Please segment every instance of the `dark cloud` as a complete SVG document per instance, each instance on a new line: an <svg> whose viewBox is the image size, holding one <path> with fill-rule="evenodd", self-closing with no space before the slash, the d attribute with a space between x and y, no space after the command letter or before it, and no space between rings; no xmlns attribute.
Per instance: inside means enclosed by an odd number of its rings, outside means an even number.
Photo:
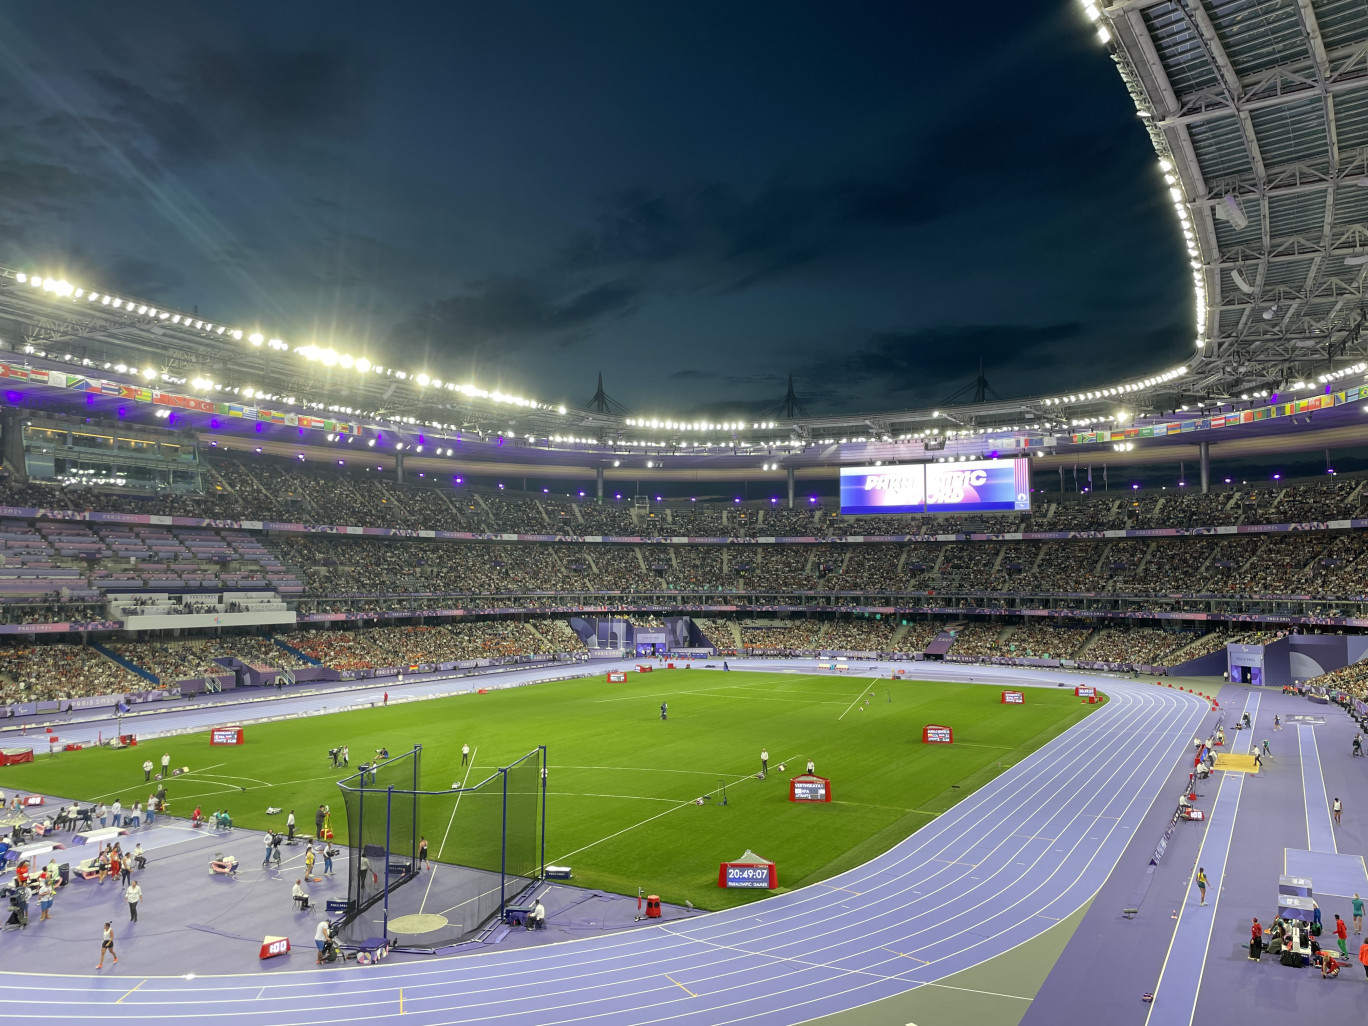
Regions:
<svg viewBox="0 0 1368 1026"><path fill-rule="evenodd" d="M504 277L478 282L462 294L426 305L399 325L394 334L395 343L428 347L449 355L507 353L533 343L567 346L581 340L596 327L629 314L639 301L640 289L631 280L617 279L594 285L552 292L548 285L528 278Z"/></svg>
<svg viewBox="0 0 1368 1026"><path fill-rule="evenodd" d="M288 51L247 47L231 52L196 46L185 52L168 73L138 80L125 73L99 69L90 72L109 117L122 122L135 133L132 153L138 153L140 144L149 150L144 156L168 166L195 165L267 155L275 163L311 156L319 142L347 137L365 116L370 92L370 72L367 62L351 49Z"/></svg>
<svg viewBox="0 0 1368 1026"><path fill-rule="evenodd" d="M741 290L804 268L842 257L861 247L865 234L923 226L941 216L945 208L916 167L901 167L894 173L874 179L844 178L814 184L775 179L750 194L718 181L671 194L639 189L622 193L607 201L592 228L576 234L561 251L560 266L573 269L622 268L678 271L678 277L660 276L665 287L727 291Z"/></svg>
<svg viewBox="0 0 1368 1026"><path fill-rule="evenodd" d="M939 402L973 383L981 362L989 385L1004 399L1066 390L1068 381L1082 377L1096 385L1135 374L1137 353L1155 362L1181 358L1187 344L1186 328L1175 322L1138 332L1117 326L1103 335L1077 321L1040 325L1008 324L951 326L872 332L838 360L817 357L802 368L801 378L817 383L814 396L830 408L846 411ZM957 401L966 402L972 397L961 394Z"/></svg>

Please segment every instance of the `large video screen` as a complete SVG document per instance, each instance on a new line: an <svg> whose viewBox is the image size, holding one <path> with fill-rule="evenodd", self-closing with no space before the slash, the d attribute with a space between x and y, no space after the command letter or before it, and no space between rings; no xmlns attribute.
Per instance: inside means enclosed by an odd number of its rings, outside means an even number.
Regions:
<svg viewBox="0 0 1368 1026"><path fill-rule="evenodd" d="M840 471L841 514L946 513L985 511L1030 511L1030 463L1026 458L960 463L942 463L889 466L843 467Z"/></svg>

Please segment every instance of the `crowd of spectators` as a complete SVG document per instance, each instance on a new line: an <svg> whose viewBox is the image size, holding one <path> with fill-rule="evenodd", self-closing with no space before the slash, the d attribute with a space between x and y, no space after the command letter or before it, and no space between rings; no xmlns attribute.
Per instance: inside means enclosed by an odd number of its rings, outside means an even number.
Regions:
<svg viewBox="0 0 1368 1026"><path fill-rule="evenodd" d="M1307 687L1319 687L1334 691L1342 691L1358 701L1368 701L1368 661L1359 661L1317 676L1305 682Z"/></svg>
<svg viewBox="0 0 1368 1026"><path fill-rule="evenodd" d="M1366 506L1359 480L1335 478L1308 484L1227 489L1203 494L1195 489L1178 488L1132 494L1103 491L1038 497L1033 513L934 516L914 515L843 516L815 502L791 510L776 502L722 506L672 502L637 508L626 500L529 496L494 490L478 492L410 477L403 484L361 459L337 467L263 456L252 461L216 455L203 461L203 492L142 495L15 481L0 482L0 503L43 508L68 508L218 518L275 520L367 526L502 533L639 536L815 536L941 534L963 531L1098 531L1128 528L1225 526L1239 524L1324 522L1358 515Z"/></svg>
<svg viewBox="0 0 1368 1026"><path fill-rule="evenodd" d="M1165 665L1164 656L1191 640L1191 636L1156 628L1134 627L1105 629L1097 633L1085 652L1079 657L1086 660L1137 665Z"/></svg>
<svg viewBox="0 0 1368 1026"><path fill-rule="evenodd" d="M36 601L26 598L0 602L0 624L24 624L62 622L85 623L107 620L106 604L101 602Z"/></svg>
<svg viewBox="0 0 1368 1026"><path fill-rule="evenodd" d="M391 626L352 630L310 631L288 637L291 645L323 665L339 670L366 670L508 657L558 654L583 648L577 634L563 622L544 618L528 620L502 620L427 626Z"/></svg>
<svg viewBox="0 0 1368 1026"><path fill-rule="evenodd" d="M998 651L998 640L1004 630L1003 625L994 623L971 622L953 628L954 641L949 653L957 656L986 657L1002 654Z"/></svg>
<svg viewBox="0 0 1368 1026"><path fill-rule="evenodd" d="M147 689L151 683L89 646L54 643L33 645L17 644L0 644L0 699L7 703L69 699L84 696L113 694Z"/></svg>
<svg viewBox="0 0 1368 1026"><path fill-rule="evenodd" d="M743 650L757 650L774 652L793 651L814 651L820 648L819 639L823 631L824 623L819 620L799 620L770 622L766 623L744 620L740 623L741 643Z"/></svg>
<svg viewBox="0 0 1368 1026"><path fill-rule="evenodd" d="M998 650L992 654L1021 658L1050 659L1071 659L1087 644L1092 632L1091 628L1063 627L1045 623L1028 622L1010 629L997 643Z"/></svg>

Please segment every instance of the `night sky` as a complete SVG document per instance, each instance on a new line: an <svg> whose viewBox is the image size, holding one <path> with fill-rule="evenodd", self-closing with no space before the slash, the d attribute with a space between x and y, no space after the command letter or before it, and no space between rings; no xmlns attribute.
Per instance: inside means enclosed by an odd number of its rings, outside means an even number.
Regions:
<svg viewBox="0 0 1368 1026"><path fill-rule="evenodd" d="M1191 284L1177 227L1151 147L1117 73L1076 3L683 3L207 4L64 3L7 4L0 14L0 262L278 333L296 346L315 341L380 362L582 406L602 369L608 392L639 414L765 408L782 394L790 371L811 414L936 404L973 379L980 356L1002 396L1042 394L1168 368L1192 351Z"/></svg>

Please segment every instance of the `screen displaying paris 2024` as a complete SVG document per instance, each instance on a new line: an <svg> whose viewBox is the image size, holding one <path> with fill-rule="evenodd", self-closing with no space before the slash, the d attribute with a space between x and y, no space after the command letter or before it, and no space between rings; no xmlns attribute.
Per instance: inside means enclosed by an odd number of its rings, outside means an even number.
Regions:
<svg viewBox="0 0 1368 1026"><path fill-rule="evenodd" d="M960 463L851 467L841 467L840 497L842 514L947 513L982 511L1026 511L1030 509L1030 463L1025 458Z"/></svg>

